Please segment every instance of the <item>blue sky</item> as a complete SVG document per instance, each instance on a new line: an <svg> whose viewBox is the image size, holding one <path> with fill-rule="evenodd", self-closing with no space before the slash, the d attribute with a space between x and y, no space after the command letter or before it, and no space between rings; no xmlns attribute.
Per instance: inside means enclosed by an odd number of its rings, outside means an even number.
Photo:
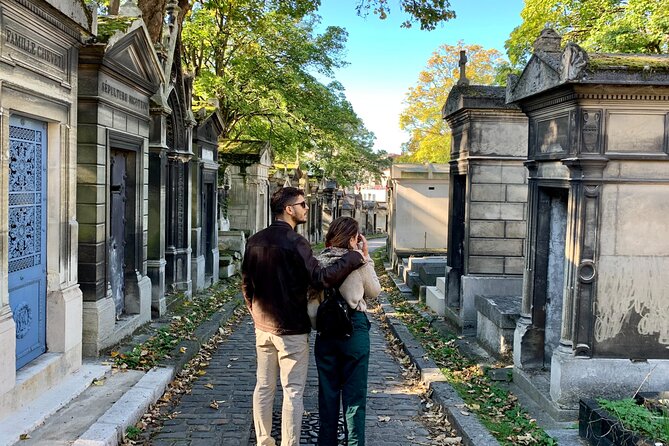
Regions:
<svg viewBox="0 0 669 446"><path fill-rule="evenodd" d="M418 26L408 29L400 28L400 23L407 17L398 10L398 0L390 0L391 13L385 21L370 14L366 19L355 14L355 0L322 0L320 11L323 26L335 25L344 27L349 32L346 59L349 63L347 67L337 71L336 78L346 87L346 95L357 113L364 121L367 128L376 134L375 149L399 154L401 143L409 138L399 128L398 119L403 107L402 103L408 89L416 83L419 72L425 68L426 63L432 52L445 43L455 46L460 39L466 44L480 44L485 48L496 48L505 55L504 42L514 28L520 24L523 0L452 0L451 5L458 17L431 31L420 31Z"/></svg>

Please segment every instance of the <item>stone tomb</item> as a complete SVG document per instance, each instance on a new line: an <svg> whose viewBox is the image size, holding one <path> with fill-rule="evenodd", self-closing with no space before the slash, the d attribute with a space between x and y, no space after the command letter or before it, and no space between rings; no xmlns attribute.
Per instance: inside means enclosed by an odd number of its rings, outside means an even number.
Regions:
<svg viewBox="0 0 669 446"><path fill-rule="evenodd" d="M391 217L389 224L388 253L393 269L398 272L403 260L411 256L444 255L447 247L447 231L448 211L449 177L448 166L444 164L394 164L391 169L389 200L389 213Z"/></svg>
<svg viewBox="0 0 669 446"><path fill-rule="evenodd" d="M85 46L81 51L79 63L78 158L77 214L80 226L79 237L79 276L84 298L83 352L88 356L95 356L103 349L117 343L151 318L151 281L147 274L149 151L150 98L164 81L160 64L143 21L138 18L100 17L100 41ZM116 29L119 23L126 23L126 28L110 37L107 28Z"/></svg>
<svg viewBox="0 0 669 446"><path fill-rule="evenodd" d="M81 367L82 331L82 296L77 276L78 230L76 206L77 110L78 61L80 48L95 32L95 18L82 2L14 0L0 0L0 169L0 325L0 418L14 414L52 387L56 386ZM2 438L11 443L19 438Z"/></svg>
<svg viewBox="0 0 669 446"><path fill-rule="evenodd" d="M219 155L219 161L225 168L230 187L227 193L226 213L225 217L229 220L230 229L244 231L249 236L267 227L271 219L269 200L273 191L269 181L269 170L272 164L271 157L272 157L271 148L268 142L256 140L223 141Z"/></svg>
<svg viewBox="0 0 669 446"><path fill-rule="evenodd" d="M217 244L218 229L217 225L218 181L218 138L223 129L222 119L217 111L207 115L205 109L201 109L196 116L198 123L193 133L193 150L195 155L191 165L191 174L194 184L192 202L192 218L191 243L193 250L191 261L191 274L195 291L201 290L218 281L219 252Z"/></svg>
<svg viewBox="0 0 669 446"><path fill-rule="evenodd" d="M669 56L590 54L570 42L561 51L559 35L546 29L534 45L534 53L519 79L510 79L506 100L518 104L529 117L529 172L528 255L525 262L522 309L514 337L515 381L532 386L535 371L549 370L550 394L542 404L558 409L576 409L579 398L632 396L636 390L657 391L669 389L669 241L665 233L669 212Z"/></svg>
<svg viewBox="0 0 669 446"><path fill-rule="evenodd" d="M166 310L166 293L182 292L187 299L192 295L193 283L191 274L192 260L192 250L191 246L192 230L193 194L197 194L198 184L193 182L191 161L193 157L193 128L197 123L192 112L192 77L183 73L180 54L181 44L177 17L179 10L174 2L168 2L165 9L160 56L161 68L165 80L151 98L149 147L148 224L150 230L147 248L148 254L148 273L152 283L152 315L162 315Z"/></svg>
<svg viewBox="0 0 669 446"><path fill-rule="evenodd" d="M428 287L426 299L439 303L447 320L463 334L473 335L476 331L483 344L495 354L504 354L510 350L509 326L515 326L515 320L507 312L509 305L494 300L513 300L513 296L520 296L522 287L523 248L526 226L526 170L523 165L527 149L527 119L517 106L505 104L505 92L502 87L469 85L462 79L453 87L441 112L453 132L450 163L451 185L449 202L448 241L448 263L444 277L436 287ZM476 321L481 318L487 319L480 326ZM503 314L496 311L502 307L507 308ZM477 308L488 310L477 313ZM476 303L481 299L490 301ZM490 339L499 339L492 344Z"/></svg>

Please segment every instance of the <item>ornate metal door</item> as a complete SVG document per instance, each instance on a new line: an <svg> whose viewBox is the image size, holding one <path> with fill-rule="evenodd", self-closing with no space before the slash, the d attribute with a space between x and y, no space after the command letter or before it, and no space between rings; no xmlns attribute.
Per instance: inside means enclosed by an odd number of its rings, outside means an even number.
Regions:
<svg viewBox="0 0 669 446"><path fill-rule="evenodd" d="M125 268L126 224L126 186L127 174L126 170L127 162L127 152L112 149L110 157L110 229L109 252L109 263L108 267L112 296L115 302L117 317L125 311Z"/></svg>
<svg viewBox="0 0 669 446"><path fill-rule="evenodd" d="M47 140L46 123L18 116L11 116L9 130L9 181L8 214L8 278L9 300L16 326L16 369L20 368L46 351L46 187L46 156Z"/></svg>

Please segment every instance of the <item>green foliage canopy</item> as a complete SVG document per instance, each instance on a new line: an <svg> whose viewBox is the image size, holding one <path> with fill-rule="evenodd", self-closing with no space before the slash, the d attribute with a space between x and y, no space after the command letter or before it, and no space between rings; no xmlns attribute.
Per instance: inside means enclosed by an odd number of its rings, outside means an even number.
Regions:
<svg viewBox="0 0 669 446"><path fill-rule="evenodd" d="M514 29L505 44L510 61L516 66L523 66L528 61L532 45L544 27L550 27L562 35L564 44L569 41L579 44L588 51L604 53L669 53L669 3L665 0L527 0L521 14L523 23Z"/></svg>
<svg viewBox="0 0 669 446"><path fill-rule="evenodd" d="M503 56L495 49L488 50L478 45L466 45L461 41L455 46L444 44L434 51L427 63L426 69L420 73L417 84L409 89L405 99L406 107L400 115L400 127L411 134L409 141L403 145L403 154L397 161L402 162L425 163L423 162L444 163L448 161L450 156L450 130L442 118L441 111L451 89L459 80L459 65L460 51L465 49L467 57L466 75L471 84L486 85L496 85L496 74L504 64Z"/></svg>
<svg viewBox="0 0 669 446"><path fill-rule="evenodd" d="M305 160L343 184L353 182L361 169L379 171L381 164L380 156L372 151L373 135L366 129L346 98L342 85L334 81L325 86L319 79L333 78L333 70L345 64L342 56L347 36L346 30L338 27L328 27L321 35L314 32L320 18L313 13L308 2L294 2L289 9L280 2L272 3L259 0L218 0L195 3L184 20L182 39L184 48L183 57L187 68L195 74L194 89L194 105L217 105L223 117L225 127L223 138L228 139L259 139L271 141L277 161Z"/></svg>

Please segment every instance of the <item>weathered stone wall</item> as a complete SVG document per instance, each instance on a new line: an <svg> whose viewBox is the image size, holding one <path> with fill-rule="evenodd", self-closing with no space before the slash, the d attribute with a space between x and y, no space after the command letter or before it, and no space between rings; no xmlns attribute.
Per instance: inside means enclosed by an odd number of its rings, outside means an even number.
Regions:
<svg viewBox="0 0 669 446"><path fill-rule="evenodd" d="M526 171L524 166L518 162L508 162L496 160L480 161L470 169L469 243L469 255L466 274L521 275L523 270L523 248L526 226L526 212L527 190Z"/></svg>

